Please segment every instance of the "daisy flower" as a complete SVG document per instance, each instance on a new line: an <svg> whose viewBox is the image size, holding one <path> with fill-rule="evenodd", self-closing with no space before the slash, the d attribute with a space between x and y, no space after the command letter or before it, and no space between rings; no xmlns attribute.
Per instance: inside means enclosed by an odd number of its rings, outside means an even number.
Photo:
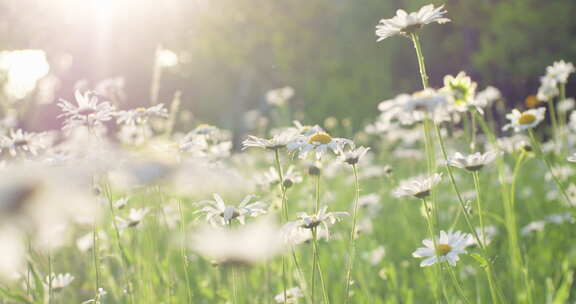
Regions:
<svg viewBox="0 0 576 304"><path fill-rule="evenodd" d="M349 150L345 152L342 152L339 157L342 161L350 165L356 165L359 161L370 149L362 146L357 148Z"/></svg>
<svg viewBox="0 0 576 304"><path fill-rule="evenodd" d="M278 303L297 303L299 298L305 297L303 293L299 287L294 287L289 289L287 289L284 294L284 292L282 292L278 294L274 297L274 300Z"/></svg>
<svg viewBox="0 0 576 304"><path fill-rule="evenodd" d="M64 288L69 285L74 281L75 277L68 273L55 275L54 273L51 273L51 275L46 277L45 282L46 286L51 285L53 291L57 292L62 290Z"/></svg>
<svg viewBox="0 0 576 304"><path fill-rule="evenodd" d="M466 156L458 152L455 153L453 157L448 160L448 164L451 166L468 170L469 171L477 171L483 168L487 164L493 161L496 157L498 153L491 151L484 153L477 152Z"/></svg>
<svg viewBox="0 0 576 304"><path fill-rule="evenodd" d="M401 9L397 10L395 16L389 19L381 19L376 27L376 34L378 37L378 41L397 35L407 35L415 31L423 26L435 22L441 24L451 21L443 16L447 13L443 6L435 8L433 4L432 4L421 7L419 11L408 13Z"/></svg>
<svg viewBox="0 0 576 304"><path fill-rule="evenodd" d="M425 239L423 243L425 247L419 248L412 253L412 256L418 258L425 258L420 265L422 267L430 266L436 263L447 262L454 267L459 259L458 255L466 253L465 249L471 237L470 235L459 231L453 232L440 231L440 236L437 241L435 246L433 241L429 239Z"/></svg>
<svg viewBox="0 0 576 304"><path fill-rule="evenodd" d="M409 180L401 182L398 188L394 191L394 195L399 198L399 197L412 196L421 199L425 198L429 196L432 188L440 182L442 177L442 173L436 173L429 177L419 177Z"/></svg>
<svg viewBox="0 0 576 304"><path fill-rule="evenodd" d="M322 132L317 132L308 136L302 135L295 137L287 146L288 150L292 151L297 150L300 158L306 157L310 152L314 152L316 159L318 160L330 150L336 154L340 154L346 146L352 147L355 145L351 140L343 138L333 138L328 133Z"/></svg>
<svg viewBox="0 0 576 304"><path fill-rule="evenodd" d="M455 77L451 75L446 75L444 78L444 86L442 90L448 93L450 97L452 104L457 111L463 112L468 110L468 106L472 105L475 95L477 84L470 79L464 71L458 73ZM482 108L478 107L477 108L482 112Z"/></svg>
<svg viewBox="0 0 576 304"><path fill-rule="evenodd" d="M138 209L130 209L128 216L128 217L124 218L117 216L116 217L120 229L125 229L130 227L134 227L138 226L147 214L148 214L149 210L148 208L142 208Z"/></svg>
<svg viewBox="0 0 576 304"><path fill-rule="evenodd" d="M544 76L540 78L540 85L538 89L537 96L538 100L546 102L559 95L559 90L557 84L557 80L553 78L546 76Z"/></svg>
<svg viewBox="0 0 576 304"><path fill-rule="evenodd" d="M0 135L0 150L6 149L13 157L19 154L30 155L37 155L39 151L47 148L51 145L52 137L46 133L40 133L26 132L20 129L15 130L11 130L9 135Z"/></svg>
<svg viewBox="0 0 576 304"><path fill-rule="evenodd" d="M262 148L271 150L275 150L285 148L293 139L296 133L288 131L285 131L275 135L271 139L266 139L254 136L250 136L245 140L243 141L242 146L243 149L252 148Z"/></svg>
<svg viewBox="0 0 576 304"><path fill-rule="evenodd" d="M501 92L496 88L491 86L488 86L483 90L477 93L472 104L473 105L477 107L484 108L491 106L494 102L502 98Z"/></svg>
<svg viewBox="0 0 576 304"><path fill-rule="evenodd" d="M573 155L567 157L567 159L569 162L573 162L576 163L576 153L571 154Z"/></svg>
<svg viewBox="0 0 576 304"><path fill-rule="evenodd" d="M275 167L271 167L261 175L257 176L256 181L259 185L264 186L276 186L280 181L277 169ZM287 169L283 174L284 179L283 182L285 187L288 188L295 184L301 183L303 179L299 172L295 171L294 166L290 165Z"/></svg>
<svg viewBox="0 0 576 304"><path fill-rule="evenodd" d="M65 100L61 99L58 105L63 112L60 116L66 118L64 127L68 129L77 126L86 126L90 127L95 126L101 126L104 122L112 119L114 112L114 107L108 102L99 102L97 97L90 92L86 92L83 94L76 90L75 94L76 104L74 104Z"/></svg>
<svg viewBox="0 0 576 304"><path fill-rule="evenodd" d="M115 114L117 118L117 124L134 125L139 125L144 124L151 118L168 118L168 111L163 104L157 104L157 105L147 108L142 107L130 110L124 111L120 111Z"/></svg>
<svg viewBox="0 0 576 304"><path fill-rule="evenodd" d="M262 202L258 201L250 203L250 202L254 196L249 195L244 198L238 206L226 205L221 196L215 193L213 194L214 200L205 200L195 203L196 206L202 206L202 209L196 211L193 213L204 213L208 222L214 226L224 226L230 224L231 220L236 219L242 224L245 224L245 217L255 217L266 213L267 212L264 208L267 206Z"/></svg>
<svg viewBox="0 0 576 304"><path fill-rule="evenodd" d="M298 220L286 223L283 229L286 239L289 240L293 239L293 234L300 234L299 230L304 229L309 230L321 227L326 233L329 239L329 226L341 220L342 216L346 216L349 214L346 212L327 212L327 206L322 206L316 214L310 215L304 212L297 213Z"/></svg>
<svg viewBox="0 0 576 304"><path fill-rule="evenodd" d="M542 107L535 109L531 109L521 113L518 109L513 109L511 113L507 114L506 117L511 122L502 128L505 131L511 128L518 132L533 128L539 124L544 118L546 110L544 107Z"/></svg>
<svg viewBox="0 0 576 304"><path fill-rule="evenodd" d="M574 66L571 62L565 62L564 60L560 60L553 63L553 65L546 67L546 76L560 83L566 83L571 73L574 73L576 70Z"/></svg>
<svg viewBox="0 0 576 304"><path fill-rule="evenodd" d="M410 125L416 122L423 121L427 116L439 122L448 113L443 109L447 102L447 95L442 92L439 92L433 89L426 89L412 94L401 94L392 99L381 102L378 106L378 108L383 114L380 119L388 123L392 119L398 119L402 125Z"/></svg>

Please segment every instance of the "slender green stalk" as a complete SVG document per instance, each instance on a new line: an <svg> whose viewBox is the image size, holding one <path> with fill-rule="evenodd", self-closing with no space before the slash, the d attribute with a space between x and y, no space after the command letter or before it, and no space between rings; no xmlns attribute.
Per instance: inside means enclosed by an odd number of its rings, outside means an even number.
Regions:
<svg viewBox="0 0 576 304"><path fill-rule="evenodd" d="M352 167L354 175L355 181L355 196L352 221L353 221L350 236L350 240L349 249L350 251L345 284L345 303L349 303L350 287L351 275L355 257L355 240L357 225L357 218L359 198L360 194L360 190L357 170L357 166L354 164Z"/></svg>
<svg viewBox="0 0 576 304"><path fill-rule="evenodd" d="M559 143L558 141L559 137L559 133L560 131L558 126L557 117L555 106L553 99L551 99L547 101L547 102L550 114L550 118L552 123L553 133L554 146L557 151Z"/></svg>
<svg viewBox="0 0 576 304"><path fill-rule="evenodd" d="M564 142L565 142L567 133L566 132L566 112L562 113L561 114L559 110L558 117L558 121L561 134L563 141ZM560 83L558 84L559 92L559 100L562 101L566 100L566 84L564 83Z"/></svg>
<svg viewBox="0 0 576 304"><path fill-rule="evenodd" d="M93 254L93 260L95 272L96 279L95 280L95 298L97 298L99 294L100 282L100 269L99 264L98 249L99 251L98 242L98 233L96 219L94 220L93 229L93 246L92 250Z"/></svg>
<svg viewBox="0 0 576 304"><path fill-rule="evenodd" d="M314 255L315 255L314 259L316 262L316 267L318 271L320 281L322 290L323 302L328 304L329 303L330 303L328 295L322 268L320 263L319 252L317 235L317 231L316 227L312 229L313 244L314 250Z"/></svg>
<svg viewBox="0 0 576 304"><path fill-rule="evenodd" d="M488 269L490 273L488 275L492 277L488 279L492 281L495 277L489 257L487 253L485 245L481 240L477 233L475 228L466 209L466 206L461 194L455 181L451 166L448 163L448 157L443 139L442 140L441 133L439 127L435 123L435 127L442 154L444 158L446 170L447 170L452 187L456 194L466 222L472 234L478 245L481 250L482 255L486 261ZM495 294L501 294L500 290L497 286L493 286L496 290L491 291ZM478 212L482 212L480 209ZM494 302L498 304L498 301Z"/></svg>
<svg viewBox="0 0 576 304"><path fill-rule="evenodd" d="M467 297L454 271L450 265L446 265L446 266L449 270L450 278L451 276L454 285L461 299L467 304L471 304L470 300Z"/></svg>
<svg viewBox="0 0 576 304"><path fill-rule="evenodd" d="M428 232L433 243L434 248L437 248L437 242L435 229L434 227L433 212L431 211L432 207L428 205L428 204L425 198L421 199L425 212ZM444 278L442 273L442 269L439 264L436 264L435 269L436 275L439 280L436 282L435 287L436 292L434 292L436 302L441 304L441 302L437 295L438 293L438 289L441 289L443 294L445 298L447 298L447 294L445 290ZM436 258L439 259L439 257L435 249Z"/></svg>
<svg viewBox="0 0 576 304"><path fill-rule="evenodd" d="M48 252L48 303L50 304L52 303L53 295L53 290L52 285L53 279L52 260L52 256L50 252Z"/></svg>
<svg viewBox="0 0 576 304"><path fill-rule="evenodd" d="M190 288L191 283L188 271L189 265L188 259L186 253L187 234L186 231L186 224L180 200L178 200L178 208L180 220L180 231L182 239L180 246L180 253L184 266L184 271L186 287L187 303L192 303L192 297L191 286Z"/></svg>
<svg viewBox="0 0 576 304"><path fill-rule="evenodd" d="M481 198L480 182L479 173L478 171L474 171L472 175L473 175L474 184L476 193L476 197L477 209L478 216L480 228L481 240L484 246L486 246L487 242L484 223L484 212L482 207Z"/></svg>
<svg viewBox="0 0 576 304"><path fill-rule="evenodd" d="M569 205L573 206L574 205L570 197L567 193L562 183L556 175L551 164L544 154L544 153L539 142L536 138L532 130L530 128L529 133L529 135L535 148L538 155L543 161L547 167L553 179L557 186Z"/></svg>
<svg viewBox="0 0 576 304"><path fill-rule="evenodd" d="M419 66L420 75L422 83L422 85L424 89L428 88L428 80L429 78L426 71L426 68L423 55L422 53L420 41L419 37L417 33L414 32L410 34L410 37L413 43L414 47L415 48Z"/></svg>

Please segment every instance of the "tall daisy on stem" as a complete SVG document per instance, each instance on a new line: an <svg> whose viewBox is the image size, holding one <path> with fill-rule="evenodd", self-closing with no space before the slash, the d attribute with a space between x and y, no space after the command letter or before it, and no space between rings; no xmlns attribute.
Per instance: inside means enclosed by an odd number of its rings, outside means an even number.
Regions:
<svg viewBox="0 0 576 304"><path fill-rule="evenodd" d="M355 188L355 196L352 217L352 228L350 233L349 258L346 274L345 289L345 303L349 302L350 289L352 272L355 256L355 238L357 226L357 218L360 190L357 166L361 158L368 152L369 148L364 147L360 147L343 153L340 155L340 159L351 166L354 174Z"/></svg>
<svg viewBox="0 0 576 304"><path fill-rule="evenodd" d="M552 178L563 196L570 205L572 205L572 201L561 181L554 172L552 165L544 153L540 143L532 130L543 121L546 110L545 108L540 108L536 109L533 109L523 112L514 109L511 113L506 116L511 122L502 128L505 130L512 128L517 132L528 131L529 136L535 149L536 154L540 157L545 164Z"/></svg>
<svg viewBox="0 0 576 304"><path fill-rule="evenodd" d="M407 36L412 40L417 56L423 89L427 89L429 85L424 58L422 51L419 37L416 30L424 25L434 22L442 24L451 21L443 16L447 13L442 6L436 8L432 5L427 5L415 13L407 14L403 11L398 11L394 18L387 20L382 20L380 25L377 28L376 34L380 37L379 41L395 34L401 34ZM472 231L475 230L468 216L464 201L455 181L451 168L448 164L448 157L443 139L438 125L433 121L430 123L434 126L438 140L446 166L451 184L456 193L465 218ZM429 163L429 171L433 170L431 157L432 153L431 142L431 136L428 127L425 122L425 131ZM495 287L490 283L491 292L494 303L499 303L498 299L493 296L496 295ZM488 261L485 251L483 250L485 260ZM394 24L397 31L393 33ZM485 269L491 271L491 266ZM458 282L454 281L455 285L458 286ZM493 277L490 273L488 277ZM431 200L434 201L434 195ZM456 277L452 276L453 280Z"/></svg>

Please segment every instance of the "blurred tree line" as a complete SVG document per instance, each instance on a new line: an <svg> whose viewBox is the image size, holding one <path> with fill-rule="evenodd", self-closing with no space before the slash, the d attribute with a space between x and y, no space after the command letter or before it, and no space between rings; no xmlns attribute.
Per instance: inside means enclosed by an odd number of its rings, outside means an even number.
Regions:
<svg viewBox="0 0 576 304"><path fill-rule="evenodd" d="M293 107L303 114L305 122L320 123L327 117L350 118L357 128L377 115L376 104L400 93L420 90L416 59L410 41L402 37L395 37L377 43L374 29L380 19L393 17L397 8L413 11L428 3L445 4L452 22L445 25L429 25L422 30L421 36L432 85L441 86L443 76L465 70L479 83L479 90L490 84L500 88L510 103L519 103L527 96L535 93L546 66L559 59L576 62L576 42L573 38L576 33L576 0L458 0L436 1L410 0L209 0L177 1L177 6L167 6L155 1L135 18L128 11L116 16L108 32L108 45L95 49L92 26L80 30L45 12L51 1L26 0L16 1L3 0L0 26L1 48L42 48L50 54L67 52L75 58L73 71L61 76L65 81L60 96L70 96L73 81L84 77L93 81L119 75L125 77L127 93L133 104L146 104L155 47L160 44L181 54L181 65L163 73L160 101L168 102L176 89L182 91L183 106L193 112L196 118L230 128L239 128L242 112L252 109L266 110L265 93L270 89L289 85L296 90ZM12 9L23 3L27 4L26 10ZM94 56L102 57L103 52L109 60L97 61ZM91 10L74 14L88 17ZM574 92L571 84L568 93Z"/></svg>

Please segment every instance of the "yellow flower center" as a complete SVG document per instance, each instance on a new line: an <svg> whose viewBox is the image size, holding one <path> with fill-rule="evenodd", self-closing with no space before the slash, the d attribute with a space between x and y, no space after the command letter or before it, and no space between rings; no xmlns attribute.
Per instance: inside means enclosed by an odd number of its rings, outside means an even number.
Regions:
<svg viewBox="0 0 576 304"><path fill-rule="evenodd" d="M143 113L146 112L146 109L142 107L138 107L140 108L136 108L135 111L135 112L139 113Z"/></svg>
<svg viewBox="0 0 576 304"><path fill-rule="evenodd" d="M327 144L331 142L332 141L332 137L328 134L323 132L318 132L310 137L309 139L309 143L314 144Z"/></svg>
<svg viewBox="0 0 576 304"><path fill-rule="evenodd" d="M436 247L437 254L443 256L449 253L452 249L452 248L450 245L446 244L438 244Z"/></svg>
<svg viewBox="0 0 576 304"><path fill-rule="evenodd" d="M536 117L534 114L528 113L522 113L522 114L518 120L518 123L522 125L525 125L533 123L536 119Z"/></svg>

